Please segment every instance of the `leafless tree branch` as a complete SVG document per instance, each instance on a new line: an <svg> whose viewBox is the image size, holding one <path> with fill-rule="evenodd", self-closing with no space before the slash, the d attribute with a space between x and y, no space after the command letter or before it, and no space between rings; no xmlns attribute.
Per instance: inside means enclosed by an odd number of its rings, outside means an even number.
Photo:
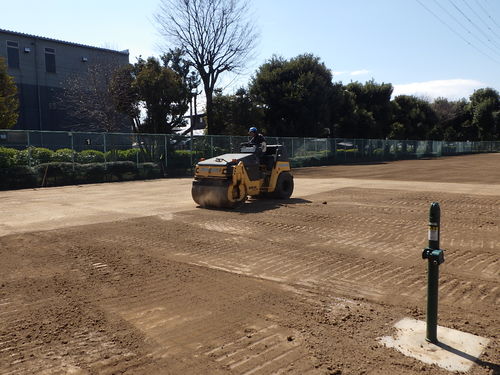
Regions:
<svg viewBox="0 0 500 375"><path fill-rule="evenodd" d="M72 121L64 126L75 130L80 130L103 131L109 132L123 130L127 121L125 116L116 110L110 90L110 86L114 73L119 67L115 62L105 58L101 58L94 61L89 65L85 74L81 74L75 75L69 78L63 83L64 87L62 96L59 99L59 107L69 115Z"/></svg>
<svg viewBox="0 0 500 375"><path fill-rule="evenodd" d="M210 131L212 120L212 98L216 83L220 75L225 72L240 73L253 55L258 38L258 34L253 22L249 18L249 0L161 0L159 12L155 16L159 31L170 45L181 48L192 61L202 80L207 102L207 122Z"/></svg>

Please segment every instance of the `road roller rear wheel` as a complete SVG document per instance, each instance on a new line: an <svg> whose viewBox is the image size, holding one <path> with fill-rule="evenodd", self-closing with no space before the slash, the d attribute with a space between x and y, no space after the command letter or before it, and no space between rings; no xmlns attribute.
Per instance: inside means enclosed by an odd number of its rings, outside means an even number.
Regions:
<svg viewBox="0 0 500 375"><path fill-rule="evenodd" d="M273 193L273 198L284 199L289 199L292 194L294 189L294 185L293 176L288 172L282 172L278 177L275 189Z"/></svg>

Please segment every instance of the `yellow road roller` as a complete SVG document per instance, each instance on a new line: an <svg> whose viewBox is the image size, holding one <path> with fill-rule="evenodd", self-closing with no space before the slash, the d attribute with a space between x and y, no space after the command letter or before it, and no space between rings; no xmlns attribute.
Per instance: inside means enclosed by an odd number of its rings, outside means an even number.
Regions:
<svg viewBox="0 0 500 375"><path fill-rule="evenodd" d="M192 186L192 198L200 207L227 208L233 208L245 201L249 197L287 199L293 194L294 183L289 160L283 145L267 145L263 153L258 147L249 143L240 145L240 152L225 154L198 162L195 168L194 180Z"/></svg>

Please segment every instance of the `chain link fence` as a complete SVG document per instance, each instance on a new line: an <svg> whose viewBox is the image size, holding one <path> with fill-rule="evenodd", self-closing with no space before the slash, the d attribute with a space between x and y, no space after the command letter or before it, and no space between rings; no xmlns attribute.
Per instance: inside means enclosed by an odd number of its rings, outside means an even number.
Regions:
<svg viewBox="0 0 500 375"><path fill-rule="evenodd" d="M208 158L230 152L237 152L241 143L249 141L247 136L192 136L118 133L34 131L12 130L0 130L0 176L4 181L3 188L17 187L15 179L23 179L22 175L32 175L30 184L21 183L22 187L31 185L45 186L61 184L123 180L139 178L154 178L168 176L190 175L193 167L200 158ZM365 162L385 161L489 152L500 152L500 142L459 142L363 139L315 138L266 137L267 143L284 145L290 158L292 167L300 167Z"/></svg>

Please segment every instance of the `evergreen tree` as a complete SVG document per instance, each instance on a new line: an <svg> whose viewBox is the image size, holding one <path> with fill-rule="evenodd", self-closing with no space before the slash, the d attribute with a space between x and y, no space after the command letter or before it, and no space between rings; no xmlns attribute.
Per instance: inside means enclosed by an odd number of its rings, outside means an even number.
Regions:
<svg viewBox="0 0 500 375"><path fill-rule="evenodd" d="M250 92L256 103L264 109L266 135L283 136L316 137L325 135L325 129L329 129L331 125L331 97L333 88L331 71L318 58L310 54L303 54L289 60L278 57L274 57L259 68L250 85Z"/></svg>
<svg viewBox="0 0 500 375"><path fill-rule="evenodd" d="M0 57L0 129L8 129L16 125L19 114L18 114L19 104L17 89L13 77L8 74L6 65L4 59Z"/></svg>

